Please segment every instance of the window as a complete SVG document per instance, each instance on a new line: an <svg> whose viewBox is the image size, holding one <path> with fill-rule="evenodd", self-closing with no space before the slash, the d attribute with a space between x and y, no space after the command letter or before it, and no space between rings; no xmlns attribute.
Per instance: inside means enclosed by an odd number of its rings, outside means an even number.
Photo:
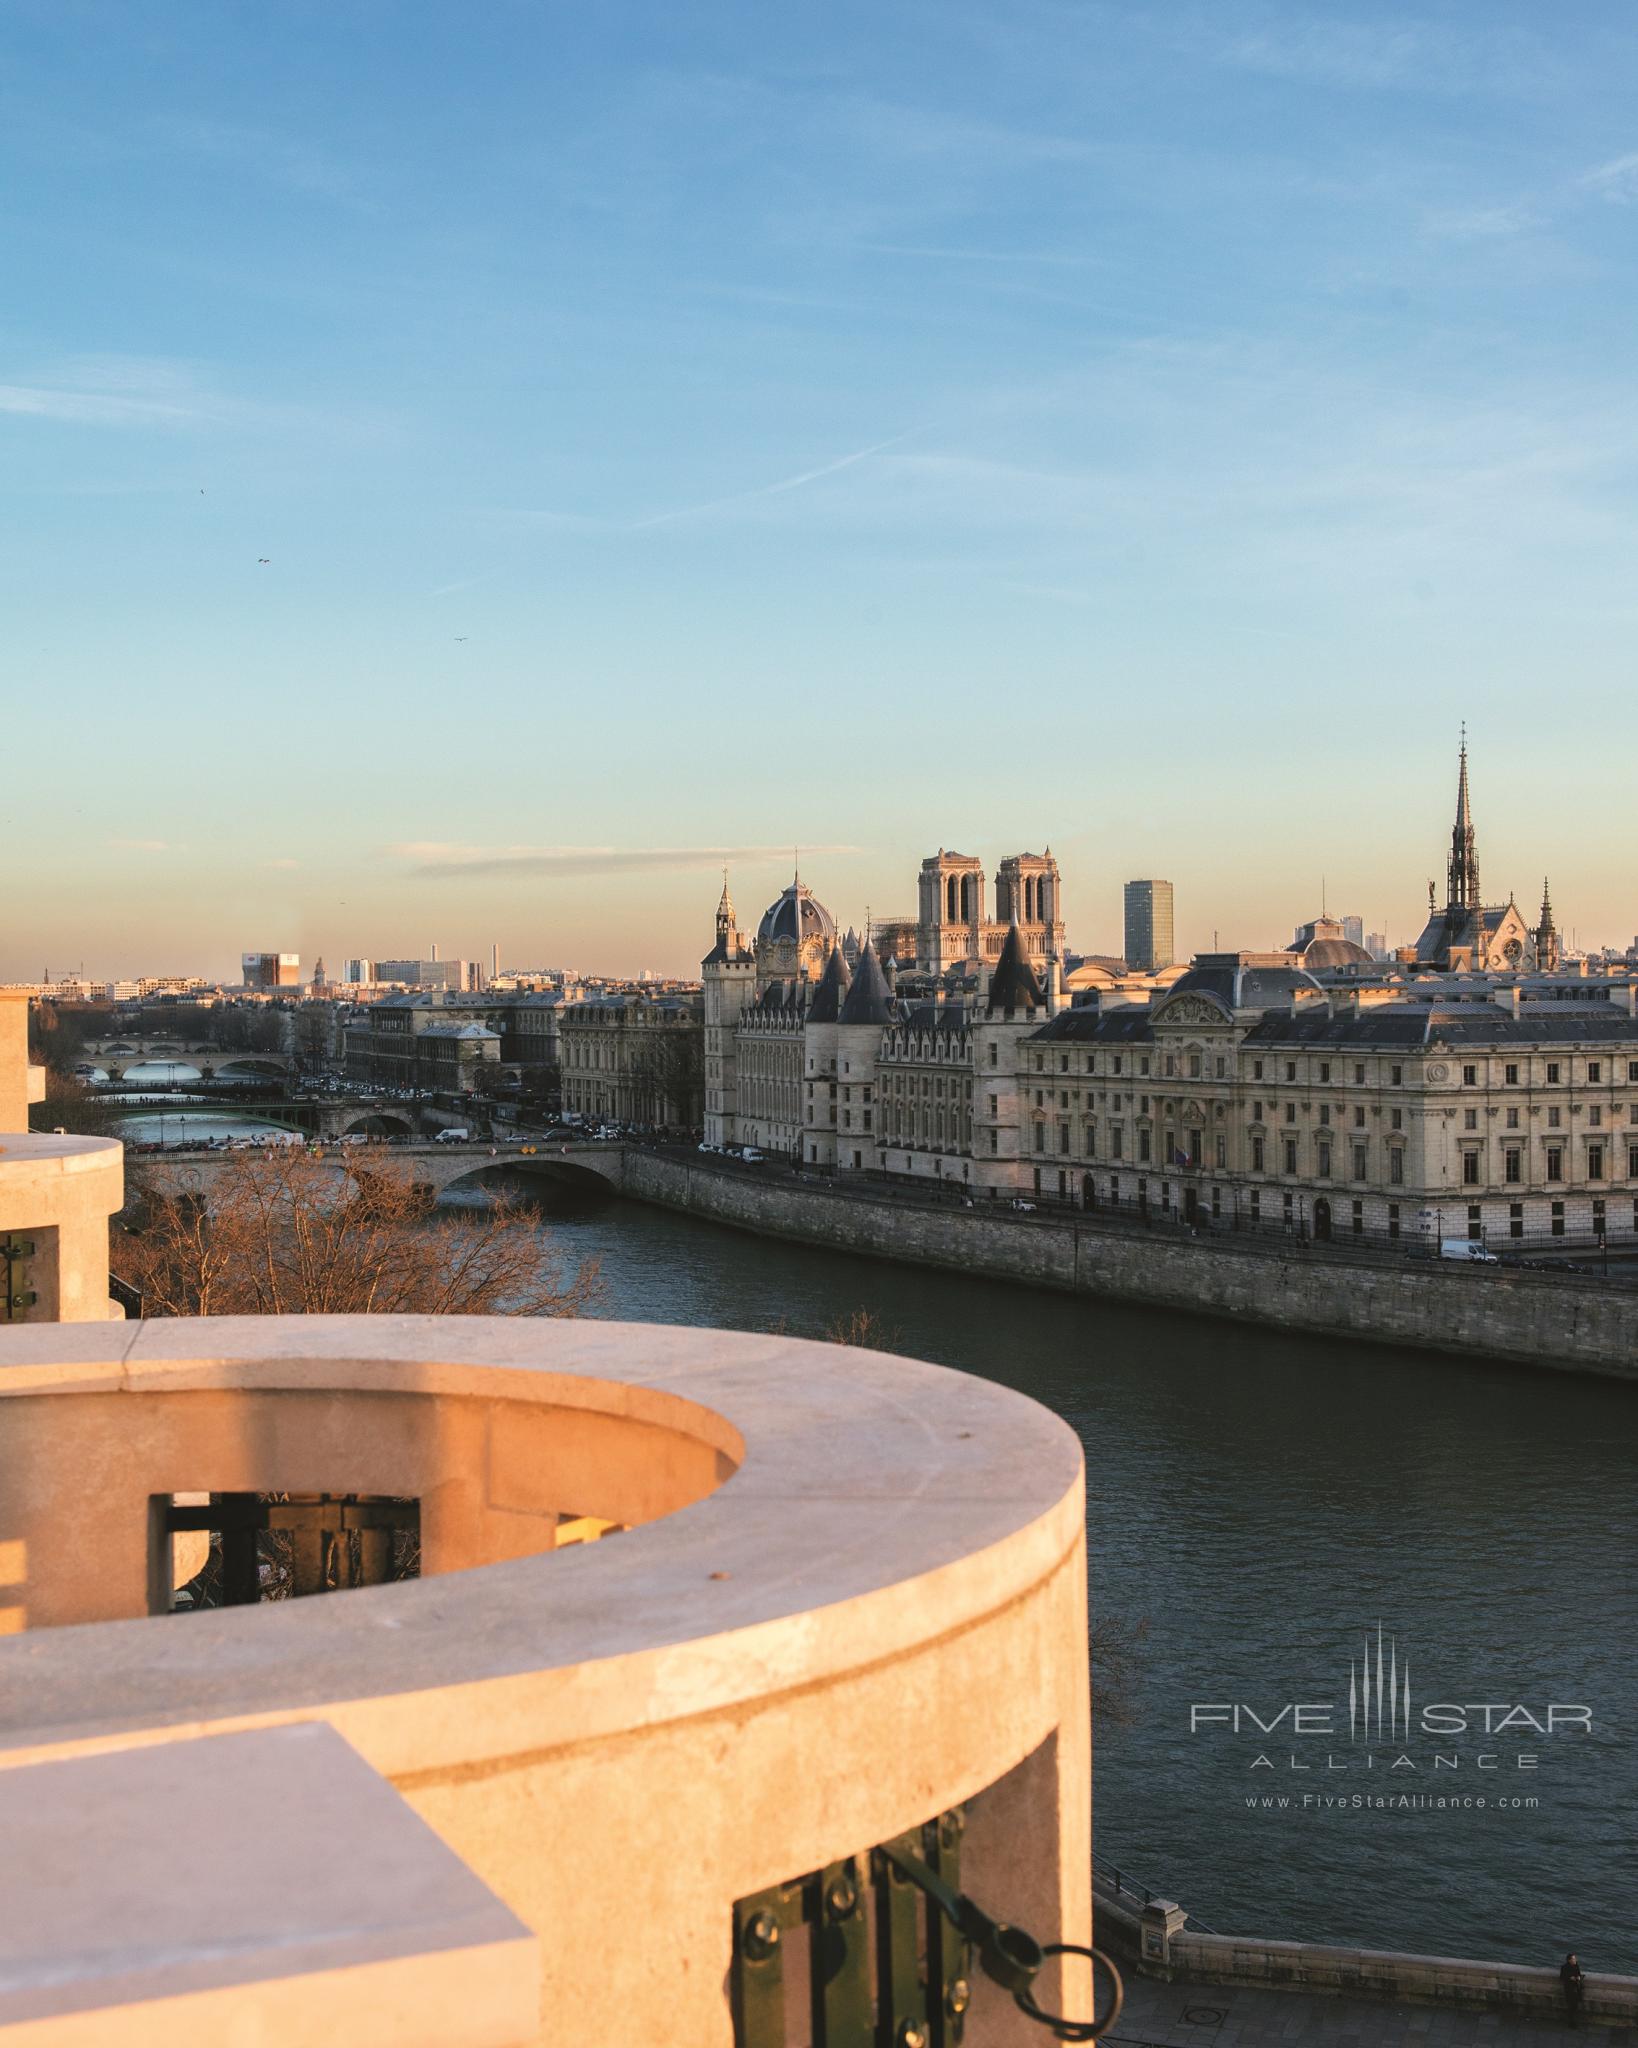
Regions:
<svg viewBox="0 0 1638 2048"><path fill-rule="evenodd" d="M1252 1107L1252 1122L1261 1122L1263 1118L1263 1103L1259 1100L1254 1100Z"/></svg>
<svg viewBox="0 0 1638 2048"><path fill-rule="evenodd" d="M1355 1105L1353 1112L1353 1124L1356 1129L1364 1129L1366 1121L1366 1113L1363 1105Z"/></svg>
<svg viewBox="0 0 1638 2048"><path fill-rule="evenodd" d="M1175 1060L1173 1055L1168 1053L1164 1058L1164 1075L1169 1078L1175 1076Z"/></svg>
<svg viewBox="0 0 1638 2048"><path fill-rule="evenodd" d="M1362 1144L1355 1144L1352 1149L1352 1178L1361 1181L1367 1178L1367 1147Z"/></svg>
<svg viewBox="0 0 1638 2048"><path fill-rule="evenodd" d="M989 1047L989 1062L992 1067L998 1065L998 1048L996 1043L992 1041Z"/></svg>
<svg viewBox="0 0 1638 2048"><path fill-rule="evenodd" d="M1561 1110L1556 1106L1548 1108L1548 1125L1552 1128L1559 1128L1561 1124Z"/></svg>
<svg viewBox="0 0 1638 2048"><path fill-rule="evenodd" d="M1521 1239L1524 1233L1523 1214L1523 1203L1516 1202L1509 1205L1509 1234L1511 1238Z"/></svg>
<svg viewBox="0 0 1638 2048"><path fill-rule="evenodd" d="M1151 1069L1149 1056L1142 1056L1140 1060L1140 1074L1146 1076L1150 1074Z"/></svg>
<svg viewBox="0 0 1638 2048"><path fill-rule="evenodd" d="M1110 1128L1110 1149L1112 1157L1118 1159L1123 1157L1124 1131L1123 1126L1119 1124L1113 1124Z"/></svg>
<svg viewBox="0 0 1638 2048"><path fill-rule="evenodd" d="M1260 1081L1264 1080L1264 1061L1256 1060L1253 1064L1253 1080ZM1638 1079L1638 1072L1635 1072L1633 1078Z"/></svg>
<svg viewBox="0 0 1638 2048"><path fill-rule="evenodd" d="M998 1132L992 1128L989 1133L989 1148L992 1156L998 1153Z"/></svg>
<svg viewBox="0 0 1638 2048"><path fill-rule="evenodd" d="M1477 1086L1478 1073L1476 1064L1464 1064L1462 1072L1464 1086Z"/></svg>
<svg viewBox="0 0 1638 2048"><path fill-rule="evenodd" d="M1560 1062L1547 1062L1547 1083L1552 1084L1558 1084L1560 1080Z"/></svg>
<svg viewBox="0 0 1638 2048"><path fill-rule="evenodd" d="M1250 1220L1254 1226L1260 1222L1260 1190L1253 1189L1250 1196Z"/></svg>
<svg viewBox="0 0 1638 2048"><path fill-rule="evenodd" d="M1628 1147L1628 1177L1638 1179L1638 1147Z"/></svg>
<svg viewBox="0 0 1638 2048"><path fill-rule="evenodd" d="M1068 1074L1070 1062L1069 1055L1063 1052L1060 1056L1060 1072Z"/></svg>
<svg viewBox="0 0 1638 2048"><path fill-rule="evenodd" d="M1287 1175L1295 1176L1297 1172L1297 1145L1295 1141L1287 1140L1284 1147L1284 1170Z"/></svg>
<svg viewBox="0 0 1638 2048"><path fill-rule="evenodd" d="M1035 1122L1032 1127L1033 1131L1033 1142L1032 1149L1039 1153L1045 1149L1045 1126L1039 1122Z"/></svg>
<svg viewBox="0 0 1638 2048"><path fill-rule="evenodd" d="M1224 1170L1227 1164L1226 1155L1226 1136L1220 1133L1215 1137L1215 1151L1214 1155L1215 1165L1218 1170Z"/></svg>
<svg viewBox="0 0 1638 2048"><path fill-rule="evenodd" d="M1319 1108L1319 1121L1322 1126L1327 1126L1330 1122L1330 1104L1321 1104Z"/></svg>
<svg viewBox="0 0 1638 2048"><path fill-rule="evenodd" d="M1506 1182L1514 1184L1520 1183L1522 1179L1522 1154L1520 1148L1513 1146L1506 1149L1504 1155L1504 1178Z"/></svg>
<svg viewBox="0 0 1638 2048"><path fill-rule="evenodd" d="M1116 1054L1112 1056L1112 1073L1118 1076L1123 1072L1123 1055Z"/></svg>
<svg viewBox="0 0 1638 2048"><path fill-rule="evenodd" d="M1602 1110L1600 1105L1591 1105L1588 1112L1588 1122L1591 1127L1599 1127L1602 1123Z"/></svg>
<svg viewBox="0 0 1638 2048"><path fill-rule="evenodd" d="M1296 1106L1294 1102L1287 1102L1284 1107L1285 1114L1284 1119L1288 1125L1296 1122Z"/></svg>
<svg viewBox="0 0 1638 2048"><path fill-rule="evenodd" d="M1319 1077L1321 1083L1329 1083L1331 1076L1330 1062L1320 1062Z"/></svg>
<svg viewBox="0 0 1638 2048"><path fill-rule="evenodd" d="M1519 1111L1515 1108L1509 1108L1506 1112L1506 1127L1511 1130L1517 1130L1520 1126Z"/></svg>
<svg viewBox="0 0 1638 2048"><path fill-rule="evenodd" d="M1402 1185L1404 1181L1404 1156L1402 1148L1392 1147L1389 1152L1389 1180L1391 1185Z"/></svg>
<svg viewBox="0 0 1638 2048"><path fill-rule="evenodd" d="M1286 1079L1288 1083L1296 1082L1297 1074L1297 1070L1295 1062L1286 1062Z"/></svg>
<svg viewBox="0 0 1638 2048"><path fill-rule="evenodd" d="M1478 1114L1476 1109L1469 1108L1464 1113L1464 1128L1468 1130L1476 1130L1478 1126Z"/></svg>
<svg viewBox="0 0 1638 2048"><path fill-rule="evenodd" d="M1592 1221L1595 1238L1601 1243L1606 1237L1606 1207L1603 1199L1595 1199L1592 1204Z"/></svg>
<svg viewBox="0 0 1638 2048"><path fill-rule="evenodd" d="M1365 1068L1363 1064L1357 1062L1354 1067L1354 1080L1356 1084L1363 1084L1365 1080Z"/></svg>
<svg viewBox="0 0 1638 2048"><path fill-rule="evenodd" d="M1390 1239L1397 1240L1400 1236L1400 1209L1398 1204L1390 1204L1387 1211L1388 1219L1388 1232Z"/></svg>
<svg viewBox="0 0 1638 2048"><path fill-rule="evenodd" d="M1505 1085L1517 1085L1519 1078L1519 1069L1517 1063L1507 1063L1504 1068Z"/></svg>
<svg viewBox="0 0 1638 2048"><path fill-rule="evenodd" d="M1403 1111L1397 1107L1391 1110L1391 1128L1397 1132L1403 1128Z"/></svg>
<svg viewBox="0 0 1638 2048"><path fill-rule="evenodd" d="M1480 1170L1481 1156L1478 1150L1470 1150L1464 1151L1462 1158L1462 1180L1465 1185L1478 1185L1481 1179Z"/></svg>
<svg viewBox="0 0 1638 2048"><path fill-rule="evenodd" d="M1356 1198L1351 1204L1351 1223L1353 1234L1358 1235L1363 1234L1364 1222L1364 1203Z"/></svg>
<svg viewBox="0 0 1638 2048"><path fill-rule="evenodd" d="M1545 1178L1550 1182L1562 1181L1563 1176L1562 1163L1563 1159L1562 1148L1558 1146L1548 1146L1546 1154L1546 1165Z"/></svg>
<svg viewBox="0 0 1638 2048"><path fill-rule="evenodd" d="M1254 1137L1251 1144L1252 1160L1252 1171L1260 1173L1264 1171L1264 1140L1260 1137Z"/></svg>
<svg viewBox="0 0 1638 2048"><path fill-rule="evenodd" d="M1550 1232L1555 1237L1562 1237L1564 1233L1564 1221L1565 1211L1563 1201L1558 1200L1551 1203L1550 1220Z"/></svg>
<svg viewBox="0 0 1638 2048"><path fill-rule="evenodd" d="M1629 1060L1627 1068L1627 1077L1629 1081L1638 1081L1638 1060Z"/></svg>
<svg viewBox="0 0 1638 2048"><path fill-rule="evenodd" d="M1140 1129L1138 1133L1138 1156L1141 1161L1148 1161L1151 1157L1151 1132L1146 1129Z"/></svg>
<svg viewBox="0 0 1638 2048"><path fill-rule="evenodd" d="M1288 1226L1293 1219L1293 1194L1287 1193L1283 1197L1283 1217L1285 1222Z"/></svg>
<svg viewBox="0 0 1638 2048"><path fill-rule="evenodd" d="M1589 1061L1587 1065L1587 1073L1586 1078L1589 1083L1597 1083L1601 1081L1601 1061Z"/></svg>
<svg viewBox="0 0 1638 2048"><path fill-rule="evenodd" d="M1201 1078L1201 1056L1197 1053L1190 1053L1188 1063L1189 1077L1196 1079Z"/></svg>
<svg viewBox="0 0 1638 2048"><path fill-rule="evenodd" d="M1317 1178L1329 1179L1331 1171L1331 1146L1327 1143L1321 1142L1317 1148Z"/></svg>
<svg viewBox="0 0 1638 2048"><path fill-rule="evenodd" d="M1602 1143L1590 1143L1587 1149L1587 1178L1592 1181L1600 1181L1604 1179L1605 1148Z"/></svg>
<svg viewBox="0 0 1638 2048"><path fill-rule="evenodd" d="M1215 1061L1215 1074L1217 1078L1226 1078L1226 1056L1218 1055Z"/></svg>
<svg viewBox="0 0 1638 2048"><path fill-rule="evenodd" d="M1401 1085L1403 1071L1402 1066L1396 1064L1390 1068L1390 1079L1392 1085Z"/></svg>

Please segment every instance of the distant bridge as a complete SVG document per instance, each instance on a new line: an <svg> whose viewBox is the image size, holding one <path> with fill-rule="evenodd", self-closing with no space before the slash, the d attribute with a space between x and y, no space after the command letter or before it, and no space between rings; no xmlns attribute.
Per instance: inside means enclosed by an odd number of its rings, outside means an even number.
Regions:
<svg viewBox="0 0 1638 2048"><path fill-rule="evenodd" d="M624 1183L624 1148L616 1142L545 1143L537 1141L448 1143L430 1141L374 1147L320 1143L318 1153L326 1163L404 1172L417 1184L440 1194L459 1182L502 1167L566 1187L598 1183L619 1193ZM179 1178L195 1180L203 1193L236 1155L220 1151L204 1153L175 1149L150 1157L153 1164L171 1167Z"/></svg>

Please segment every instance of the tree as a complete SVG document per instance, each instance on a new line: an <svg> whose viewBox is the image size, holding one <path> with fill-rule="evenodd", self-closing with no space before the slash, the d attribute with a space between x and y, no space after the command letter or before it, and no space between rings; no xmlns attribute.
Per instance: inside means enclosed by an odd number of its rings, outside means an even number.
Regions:
<svg viewBox="0 0 1638 2048"><path fill-rule="evenodd" d="M534 1216L503 1197L481 1211L435 1212L435 1194L389 1163L323 1159L293 1145L232 1155L204 1179L179 1165L140 1166L126 1229L113 1237L112 1262L116 1276L140 1292L145 1316L402 1313L577 1317L602 1295L596 1260L583 1260L569 1278Z"/></svg>
<svg viewBox="0 0 1638 2048"><path fill-rule="evenodd" d="M692 1129L703 1122L703 1028L695 1021L681 1024L648 1026L639 1034L642 1042L632 1057L630 1067L637 1121L658 1124L678 1124Z"/></svg>
<svg viewBox="0 0 1638 2048"><path fill-rule="evenodd" d="M65 1074L53 1066L47 1068L46 1093L43 1101L30 1106L30 1127L37 1132L50 1132L60 1128L75 1135L108 1136L126 1113L124 1106L100 1096L71 1074Z"/></svg>

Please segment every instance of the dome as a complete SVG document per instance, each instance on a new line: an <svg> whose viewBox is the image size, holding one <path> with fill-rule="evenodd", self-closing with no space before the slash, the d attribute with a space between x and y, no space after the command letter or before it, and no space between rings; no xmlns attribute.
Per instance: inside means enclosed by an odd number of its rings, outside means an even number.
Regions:
<svg viewBox="0 0 1638 2048"><path fill-rule="evenodd" d="M1303 968L1309 971L1324 968L1335 968L1375 964L1371 955L1361 946L1344 938L1325 937L1313 940L1303 951L1301 957Z"/></svg>
<svg viewBox="0 0 1638 2048"><path fill-rule="evenodd" d="M795 880L765 912L758 929L757 945L787 941L798 945L811 940L822 940L828 947L836 941L836 925L831 915L806 886Z"/></svg>

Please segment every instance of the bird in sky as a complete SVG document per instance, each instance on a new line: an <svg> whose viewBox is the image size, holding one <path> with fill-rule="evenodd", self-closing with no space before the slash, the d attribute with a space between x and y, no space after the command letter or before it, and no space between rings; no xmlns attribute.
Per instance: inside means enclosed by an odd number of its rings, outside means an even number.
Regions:
<svg viewBox="0 0 1638 2048"><path fill-rule="evenodd" d="M270 564L270 558L258 558L258 563L261 565L265 565Z"/></svg>
<svg viewBox="0 0 1638 2048"><path fill-rule="evenodd" d="M469 637L470 636L454 636L457 644L464 644Z"/></svg>

